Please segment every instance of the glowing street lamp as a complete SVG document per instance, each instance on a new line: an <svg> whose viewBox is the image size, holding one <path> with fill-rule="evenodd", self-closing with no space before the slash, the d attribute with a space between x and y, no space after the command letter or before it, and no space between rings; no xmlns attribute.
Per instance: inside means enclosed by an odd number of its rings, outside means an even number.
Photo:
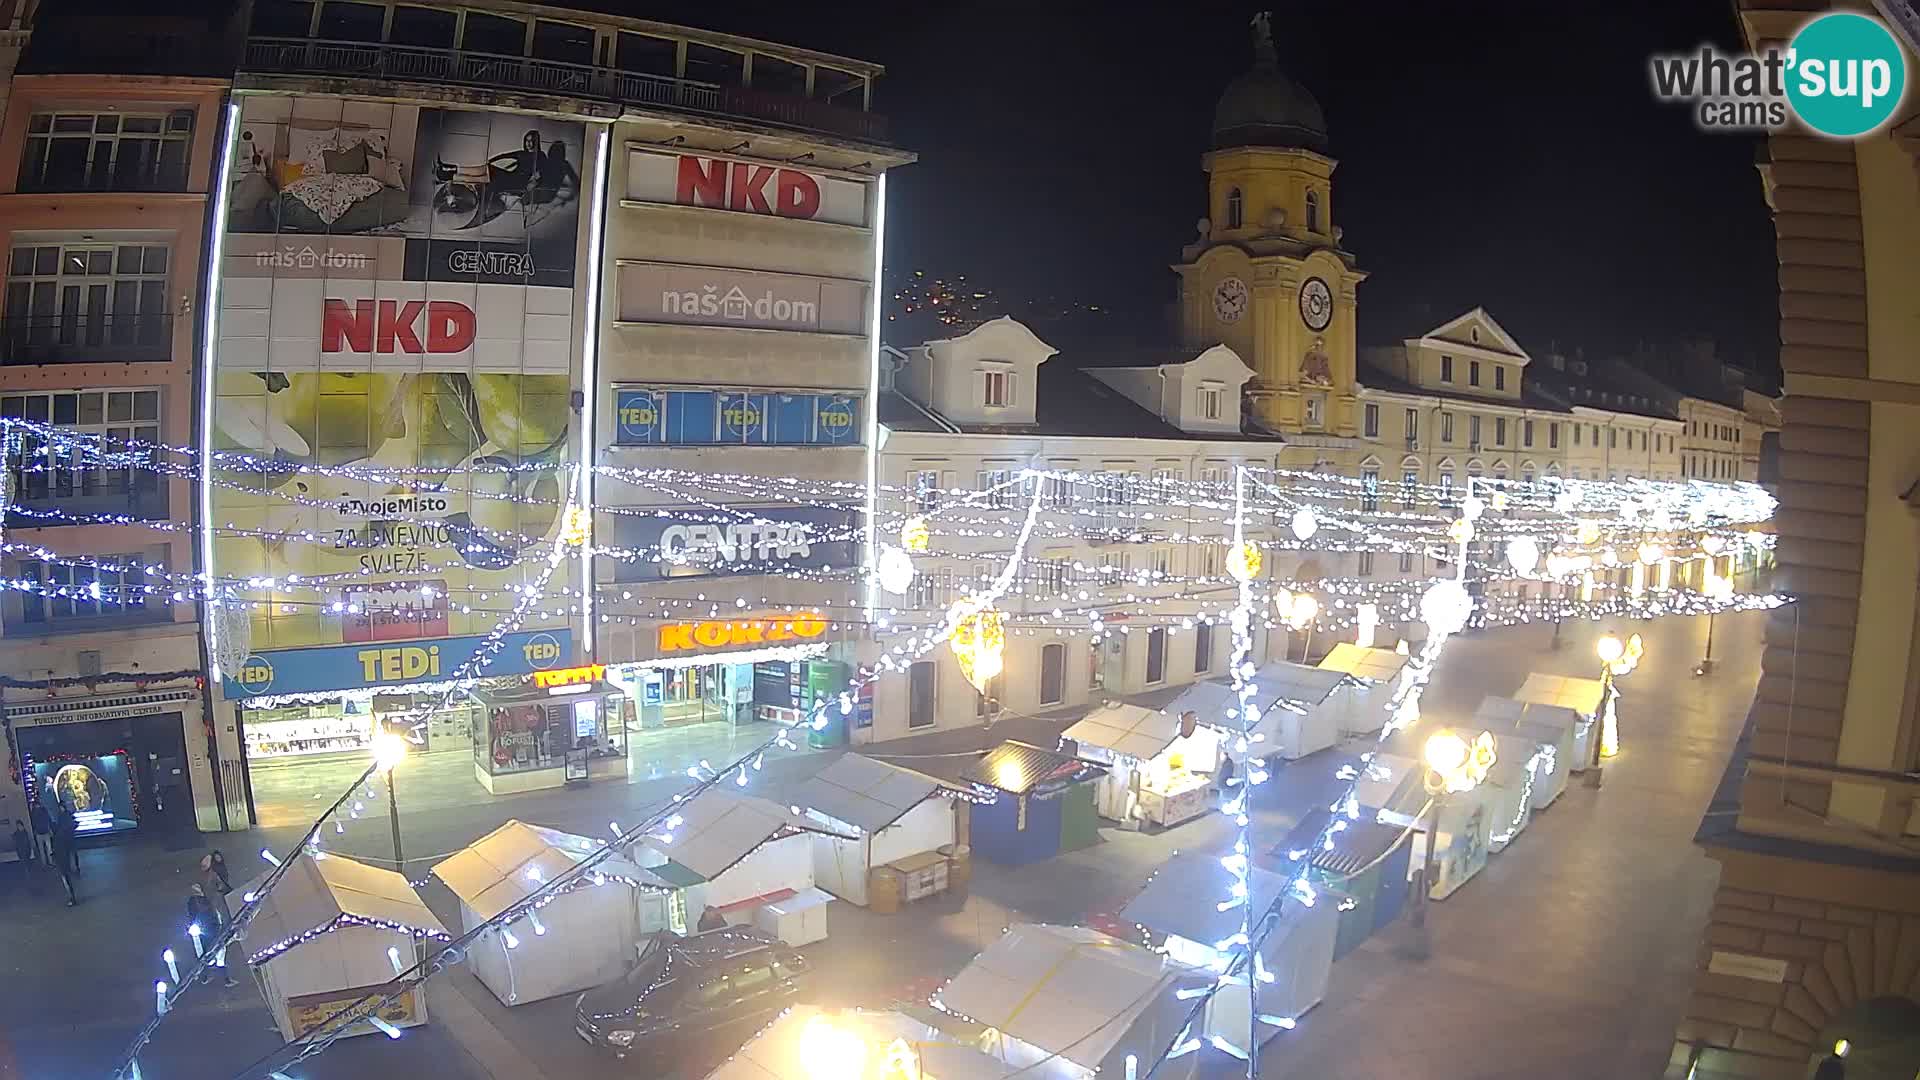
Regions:
<svg viewBox="0 0 1920 1080"><path fill-rule="evenodd" d="M1470 741L1452 730L1443 729L1429 736L1423 745L1424 785L1432 804L1432 820L1427 837L1421 891L1413 919L1414 925L1422 930L1421 947L1425 951L1425 914L1436 879L1438 840L1449 796L1470 792L1485 780L1497 758L1497 746L1492 733L1483 730Z"/></svg>
<svg viewBox="0 0 1920 1080"><path fill-rule="evenodd" d="M408 740L397 732L383 728L375 732L372 742L372 750L377 770L385 775L389 804L389 815L396 870L404 875L405 870L397 803L397 775L394 770L407 757L409 750Z"/></svg>
<svg viewBox="0 0 1920 1080"><path fill-rule="evenodd" d="M1596 654L1602 665L1602 697L1598 722L1601 728L1598 739L1593 740L1593 749L1589 764L1588 786L1600 787L1602 759L1616 756L1620 750L1617 721L1617 690L1614 685L1615 678L1632 672L1644 654L1644 643L1640 634L1632 634L1624 640L1609 632L1596 643Z"/></svg>

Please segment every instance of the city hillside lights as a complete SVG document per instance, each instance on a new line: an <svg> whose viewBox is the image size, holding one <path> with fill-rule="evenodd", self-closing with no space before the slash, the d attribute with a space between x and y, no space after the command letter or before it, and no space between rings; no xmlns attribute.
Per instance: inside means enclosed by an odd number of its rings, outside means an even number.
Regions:
<svg viewBox="0 0 1920 1080"><path fill-rule="evenodd" d="M1392 499L1347 478L1321 473L1238 467L1229 488L1216 481L1156 481L1115 504L1108 481L1093 474L1029 468L985 490L875 489L876 510L865 530L901 543L867 572L855 566L772 572L768 575L856 583L863 572L906 604L877 610L868 622L853 604L823 614L837 626L862 629L883 644L878 658L798 724L818 726L862 688L946 644L982 691L1007 664L1006 643L1015 634L1129 633L1145 626L1227 621L1235 637L1231 674L1240 697L1241 754L1258 713L1250 698L1254 633L1279 626L1332 631L1386 620L1425 619L1429 635L1388 704L1383 737L1417 718L1419 697L1449 637L1475 619L1490 621L1613 613L1700 612L1780 600L1673 588L1595 598L1590 568L1607 550L1657 544L1668 567L1711 557L1706 540L1758 550L1770 541L1749 528L1772 515L1772 499L1747 485L1473 481L1474 494L1414 486ZM591 586L591 595L552 579L562 561L582 548L614 560L658 560L664 551L593 546L576 503L562 507L554 536L510 551L539 573L520 585L493 590L501 620L492 642L529 619L582 617L590 600L596 624L665 617L729 620L780 609L717 578L697 597L650 597L633 584ZM599 467L595 472L667 494L715 522L778 523L728 504L844 507L865 496L862 485L672 470ZM1220 546L1220 578L1082 566L1075 580L1051 586L1030 543L1041 527L1050 535L1099 528L1120 541ZM1270 552L1430 551L1450 548L1453 574L1447 578L1285 580L1288 565ZM272 580L173 574L164 587L204 598L213 610L320 604L322 594L357 581L350 572L324 577ZM191 449L153 445L136 456L96 438L8 419L32 428L67 456L197 476L202 458ZM1251 957L1273 923L1236 889L1201 902L1244 908L1243 932L1223 946L1232 957L1220 985L1259 986ZM1256 759L1236 778L1223 807L1239 831L1231 866L1250 864L1249 790L1271 778ZM384 987L273 1059L281 1069L324 1050L345 1026L389 995ZM471 933L526 923L546 898L593 874L591 858ZM701 772L692 789L747 782L767 750L792 745L785 728L732 764ZM933 559L966 561L977 576L956 581L958 602L916 595ZM464 934L394 979L391 992L400 994L446 966L470 937ZM325 822L350 816L362 784L380 774L377 760L293 851L315 850ZM1520 600L1501 591L1506 582L1581 589L1581 599ZM419 479L399 472L354 467L339 474L404 490ZM602 851L617 851L659 830L669 810L621 832ZM1107 624L1104 610L1122 590L1142 613L1126 625ZM491 654L442 681L447 700L483 674ZM292 519L268 528L295 542L327 542ZM310 513L313 508L255 479L254 494ZM1330 804L1336 825L1358 814L1349 789ZM485 590L460 594L462 611L491 610ZM277 882L271 874L236 916L238 926ZM1474 579L1490 585L1484 606L1465 588L1471 558ZM1310 904L1316 894L1297 876L1285 895ZM137 1037L119 1074L126 1075L149 1030ZM445 477L448 492L461 495L469 477ZM1482 563L1474 542L1503 558ZM178 522L119 522L165 529ZM1333 825L1315 844L1338 841ZM517 937L531 949L538 930ZM244 532L216 521L214 532ZM32 591L49 585L0 583ZM214 942L224 948L231 925Z"/></svg>

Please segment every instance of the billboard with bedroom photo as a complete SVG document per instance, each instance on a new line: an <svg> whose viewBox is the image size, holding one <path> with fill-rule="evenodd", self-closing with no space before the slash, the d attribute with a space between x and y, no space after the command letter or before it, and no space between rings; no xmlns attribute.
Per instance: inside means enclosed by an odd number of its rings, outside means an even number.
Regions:
<svg viewBox="0 0 1920 1080"><path fill-rule="evenodd" d="M293 467L225 475L216 488L216 572L223 576L322 579L320 602L305 588L254 609L254 650L483 633L499 622L501 589L532 574L523 557L543 551L557 530L572 460L570 395L581 327L574 283L583 273L583 125L503 112L451 110L329 97L243 96L230 173L216 359L215 446Z"/></svg>

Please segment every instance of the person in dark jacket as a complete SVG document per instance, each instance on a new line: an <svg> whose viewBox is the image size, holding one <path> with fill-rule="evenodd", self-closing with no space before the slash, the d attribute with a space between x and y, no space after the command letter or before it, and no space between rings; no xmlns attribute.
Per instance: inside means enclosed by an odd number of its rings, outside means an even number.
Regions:
<svg viewBox="0 0 1920 1080"><path fill-rule="evenodd" d="M54 863L51 845L52 820L44 802L37 797L32 803L29 814L34 841L34 850L39 859L50 866Z"/></svg>
<svg viewBox="0 0 1920 1080"><path fill-rule="evenodd" d="M77 899L74 882L78 867L76 824L71 815L63 813L53 817L51 837L52 861L61 877L67 893L67 906L72 907L76 905Z"/></svg>
<svg viewBox="0 0 1920 1080"><path fill-rule="evenodd" d="M34 843L24 821L15 819L12 837L13 847L18 860L22 865L30 870L34 857Z"/></svg>

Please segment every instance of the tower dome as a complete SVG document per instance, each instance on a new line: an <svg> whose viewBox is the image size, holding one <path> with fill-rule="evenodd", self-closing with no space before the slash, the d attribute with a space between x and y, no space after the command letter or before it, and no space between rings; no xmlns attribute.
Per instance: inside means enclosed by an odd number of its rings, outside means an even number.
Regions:
<svg viewBox="0 0 1920 1080"><path fill-rule="evenodd" d="M1271 36L1269 13L1256 14L1252 22L1255 58L1254 65L1227 85L1216 106L1212 132L1213 149L1247 146L1299 148L1325 154L1327 146L1326 124L1321 107L1311 94L1280 70Z"/></svg>

